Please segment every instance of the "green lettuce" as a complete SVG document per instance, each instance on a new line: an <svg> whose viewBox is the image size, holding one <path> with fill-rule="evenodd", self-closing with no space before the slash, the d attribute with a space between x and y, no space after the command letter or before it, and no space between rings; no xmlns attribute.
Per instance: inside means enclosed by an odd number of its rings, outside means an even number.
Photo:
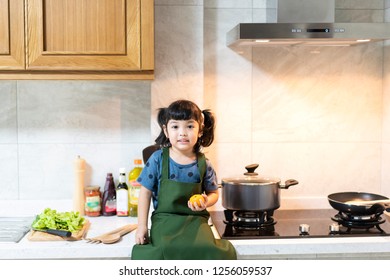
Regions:
<svg viewBox="0 0 390 280"><path fill-rule="evenodd" d="M81 216L79 212L58 212L53 209L47 208L40 214L39 214L33 223L32 228L40 230L49 229L66 230L72 232L78 231L84 226L85 218Z"/></svg>

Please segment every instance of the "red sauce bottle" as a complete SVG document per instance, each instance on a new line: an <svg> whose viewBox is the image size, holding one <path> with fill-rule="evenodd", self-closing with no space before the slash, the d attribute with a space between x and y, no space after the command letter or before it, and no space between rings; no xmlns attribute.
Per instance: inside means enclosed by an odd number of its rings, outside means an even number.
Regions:
<svg viewBox="0 0 390 280"><path fill-rule="evenodd" d="M116 215L116 190L113 178L112 173L107 173L106 181L105 183L103 196L102 201L102 215L105 216L111 216Z"/></svg>

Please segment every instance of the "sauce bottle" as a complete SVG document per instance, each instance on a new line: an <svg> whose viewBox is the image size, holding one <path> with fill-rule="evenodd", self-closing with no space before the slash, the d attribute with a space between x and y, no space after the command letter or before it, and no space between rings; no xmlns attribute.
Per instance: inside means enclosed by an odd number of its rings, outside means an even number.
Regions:
<svg viewBox="0 0 390 280"><path fill-rule="evenodd" d="M138 200L141 184L137 182L137 178L138 178L143 168L141 167L142 161L141 159L135 159L134 162L134 168L129 172L128 179L130 189L129 192L129 212L130 216L135 217L137 217L138 211Z"/></svg>
<svg viewBox="0 0 390 280"><path fill-rule="evenodd" d="M101 205L102 211L102 215L105 216L111 216L116 215L116 207L117 209L116 200L116 191L112 173L107 173L107 175L104 190L102 201L102 207Z"/></svg>
<svg viewBox="0 0 390 280"><path fill-rule="evenodd" d="M117 207L117 216L128 216L129 214L129 202L128 187L126 183L126 169L124 168L120 168L119 171L119 183L116 189Z"/></svg>

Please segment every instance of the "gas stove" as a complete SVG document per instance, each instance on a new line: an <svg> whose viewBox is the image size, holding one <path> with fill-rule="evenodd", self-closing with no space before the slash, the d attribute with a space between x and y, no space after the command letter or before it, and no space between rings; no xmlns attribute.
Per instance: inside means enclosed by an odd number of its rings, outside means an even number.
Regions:
<svg viewBox="0 0 390 280"><path fill-rule="evenodd" d="M382 215L362 216L350 216L333 209L301 209L299 210L278 210L258 212L235 211L227 210L210 212L212 222L222 239L260 239L283 238L326 238L349 237L380 236L390 236L390 224Z"/></svg>

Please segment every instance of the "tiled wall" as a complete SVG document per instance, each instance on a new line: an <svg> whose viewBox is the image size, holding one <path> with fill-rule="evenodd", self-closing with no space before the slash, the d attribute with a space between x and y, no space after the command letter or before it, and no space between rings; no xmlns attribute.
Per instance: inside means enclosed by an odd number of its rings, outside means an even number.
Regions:
<svg viewBox="0 0 390 280"><path fill-rule="evenodd" d="M206 151L217 170L219 179L241 174L245 165L255 162L259 162L263 173L286 179L292 176L300 181L300 185L282 192L283 207L310 207L327 206L326 196L330 193L349 190L374 192L390 195L390 190L386 183L386 158L386 144L382 145L382 137L387 119L382 114L386 98L386 87L382 88L382 78L383 56L381 44L372 44L356 48L340 49L322 49L308 55L308 50L254 50L238 54L225 46L225 33L239 22L276 22L277 1L178 1L156 1L156 11L158 23L156 35L156 79L152 85L152 108L165 106L174 99L182 97L189 98L215 111L218 119L216 141L212 147ZM384 1L336 1L335 20L339 22L382 22L384 15ZM187 18L178 25L176 18ZM158 128L154 125L153 134L158 134Z"/></svg>
<svg viewBox="0 0 390 280"><path fill-rule="evenodd" d="M253 0L155 0L156 30L155 80L151 82L82 82L12 81L0 82L1 101L0 106L0 175L3 179L0 195L8 199L49 198L71 198L72 160L79 153L91 164L89 178L93 184L102 184L101 179L108 170L116 171L120 166L129 166L142 147L154 138L159 132L155 119L157 109L178 98L187 98L195 101L203 108L212 108L217 116L217 130L216 141L206 152L216 168L219 179L244 173L244 165L256 162L260 164L260 173L285 179L296 178L301 184L282 191L282 207L310 207L327 206L326 196L331 192L351 190L390 194L386 169L390 166L389 149L390 99L387 95L389 87L389 70L383 60L389 61L389 52L380 43L351 48L310 50L301 48L291 49L252 49L239 54L225 46L226 32L240 22L276 22L277 1ZM389 1L336 1L335 21L383 21L389 7Z"/></svg>
<svg viewBox="0 0 390 280"><path fill-rule="evenodd" d="M296 178L301 184L282 191L283 206L291 207L328 206L326 198L331 192L354 191L364 191L390 195L390 187L382 182L383 166L382 136L383 104L383 44L379 43L350 48L261 48L245 49L239 54L225 47L225 33L238 23L255 21L253 10L245 5L233 8L224 1L218 1L218 7L205 4L205 36L207 43L205 49L206 104L211 104L219 118L217 143L211 152L221 177L242 173L245 165L256 162L260 164L260 172L265 175L275 176L283 179ZM336 22L383 22L383 1L336 1Z"/></svg>
<svg viewBox="0 0 390 280"><path fill-rule="evenodd" d="M390 0L386 0L384 1L385 3L385 13L384 11L385 22L390 22Z"/></svg>
<svg viewBox="0 0 390 280"><path fill-rule="evenodd" d="M384 3L388 0L368 0L370 1L362 0L335 0L335 21L338 22L383 22L384 18Z"/></svg>
<svg viewBox="0 0 390 280"><path fill-rule="evenodd" d="M389 173L390 165L390 66L389 68L390 60L390 40L387 40L384 45L384 53L383 90L383 117L382 124L383 128L382 137L382 171L381 176L382 188L388 197L390 195L390 189L389 185L390 179L390 171ZM390 0L385 0L385 22L390 22Z"/></svg>
<svg viewBox="0 0 390 280"><path fill-rule="evenodd" d="M151 143L150 128L150 82L76 81L0 81L0 175L2 179L0 185L0 199L71 199L75 179L73 161L79 155L87 161L86 184L104 186L106 172L112 172L118 179L118 169L122 167L131 168L135 157L140 157L142 148Z"/></svg>

